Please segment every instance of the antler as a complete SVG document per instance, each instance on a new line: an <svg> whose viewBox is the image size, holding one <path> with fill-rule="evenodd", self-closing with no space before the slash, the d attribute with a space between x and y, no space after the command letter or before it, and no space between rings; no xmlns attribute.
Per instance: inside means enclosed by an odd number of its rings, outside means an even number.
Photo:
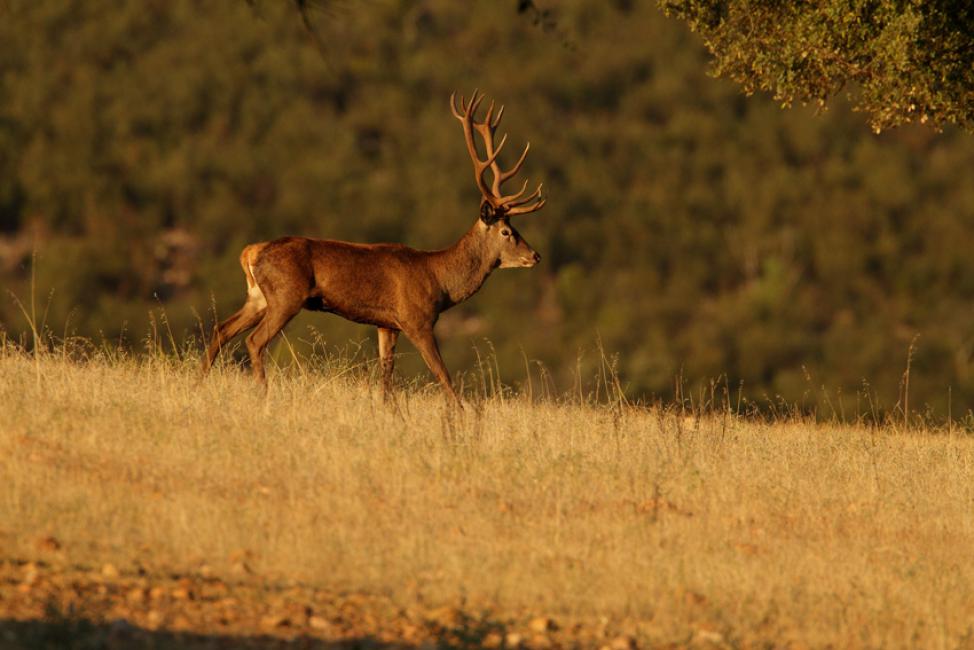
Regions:
<svg viewBox="0 0 974 650"><path fill-rule="evenodd" d="M504 113L503 105L494 116L495 103L492 101L488 108L483 122L476 122L476 113L484 97L475 90L468 103L461 94L459 107L457 106L455 93L451 93L450 104L452 113L462 123L468 151L474 166L475 180L485 200L498 212L508 215L525 214L539 210L545 205L545 199L541 198L542 184L530 195L524 197L529 181L525 181L520 191L510 195L502 195L501 185L520 171L530 147L528 142L514 166L505 172L496 160L507 139L506 133L495 149L493 137ZM473 136L475 130L479 133L484 143L487 157L485 161L480 159ZM488 186L483 174L489 167L492 173L492 185Z"/></svg>

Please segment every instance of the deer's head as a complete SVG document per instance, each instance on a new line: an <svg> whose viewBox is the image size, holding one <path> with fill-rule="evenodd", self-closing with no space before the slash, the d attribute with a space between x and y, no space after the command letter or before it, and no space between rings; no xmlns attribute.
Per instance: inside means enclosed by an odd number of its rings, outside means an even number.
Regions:
<svg viewBox="0 0 974 650"><path fill-rule="evenodd" d="M510 222L511 216L539 211L545 204L541 183L534 192L525 196L528 185L526 180L519 192L505 196L501 189L502 184L516 175L525 161L530 145L526 145L517 162L508 170L502 170L498 162L498 156L508 137L504 136L495 148L493 137L503 115L504 107L500 107L495 116L493 102L489 105L483 122L476 121L476 112L484 98L476 90L468 103L461 95L459 107L456 102L455 94L451 95L450 101L452 113L462 123L468 151L474 166L475 180L482 196L479 222L477 228L486 249L491 255L496 255L496 263L500 268L523 267L532 267L540 261L540 255L530 247ZM478 132L484 144L486 159L481 160L474 137L474 131ZM488 185L484 175L489 168L492 175L492 183Z"/></svg>

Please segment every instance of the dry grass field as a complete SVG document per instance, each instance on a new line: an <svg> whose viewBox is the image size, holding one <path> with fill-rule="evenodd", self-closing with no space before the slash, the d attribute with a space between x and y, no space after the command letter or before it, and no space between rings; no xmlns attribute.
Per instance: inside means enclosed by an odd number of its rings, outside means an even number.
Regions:
<svg viewBox="0 0 974 650"><path fill-rule="evenodd" d="M961 431L902 430L793 420L768 423L718 413L700 417L672 410L538 400L495 392L471 399L463 413L453 416L436 388L411 387L400 395L398 408L384 406L370 368L304 367L273 373L266 399L239 367L222 366L200 384L195 359L29 356L7 344L0 353L0 644L6 647L200 647L269 646L295 639L306 647L796 647L974 647L974 441Z"/></svg>

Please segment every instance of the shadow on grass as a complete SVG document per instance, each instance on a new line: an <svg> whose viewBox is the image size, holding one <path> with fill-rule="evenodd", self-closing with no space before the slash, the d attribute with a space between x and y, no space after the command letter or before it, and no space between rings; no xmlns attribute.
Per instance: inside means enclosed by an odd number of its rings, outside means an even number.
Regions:
<svg viewBox="0 0 974 650"><path fill-rule="evenodd" d="M408 644L389 644L367 636L333 641L304 636L281 638L264 635L254 636L241 636L145 629L124 622L96 623L85 620L63 621L40 620L22 621L0 620L0 647L11 650L93 650L103 648L107 650L149 649L158 650L180 649L243 648L263 649L294 648L317 650L339 650L401 648L413 647Z"/></svg>
<svg viewBox="0 0 974 650"><path fill-rule="evenodd" d="M258 649L295 648L315 650L374 650L415 648L415 644L403 641L390 643L367 635L337 640L327 640L306 636L277 637L268 635L241 636L228 634L210 634L146 629L122 620L110 622L96 622L82 618L67 618L54 615L44 619L23 621L0 618L0 648L7 650L116 650L141 649L164 650L176 649L247 648ZM503 630L503 626L496 623L466 619L457 627L432 629L432 638L422 645L450 650L481 648L487 633Z"/></svg>

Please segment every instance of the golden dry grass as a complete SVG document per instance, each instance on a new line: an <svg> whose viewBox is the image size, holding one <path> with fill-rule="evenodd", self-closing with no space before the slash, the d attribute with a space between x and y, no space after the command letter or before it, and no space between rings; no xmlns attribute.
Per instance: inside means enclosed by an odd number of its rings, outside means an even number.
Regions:
<svg viewBox="0 0 974 650"><path fill-rule="evenodd" d="M436 390L411 390L400 395L400 411L385 407L368 373L328 370L276 372L266 399L238 368L220 368L198 385L195 362L160 358L72 361L52 354L36 360L7 346L0 356L0 544L7 559L31 560L41 555L37 540L54 537L72 564L237 575L245 562L254 579L379 595L405 607L452 605L513 621L544 614L560 622L599 625L632 634L643 645L789 645L800 647L970 647L974 608L974 443L963 435L793 421L764 423L720 415L696 418L669 411L548 402L495 396L475 401L455 419Z"/></svg>

